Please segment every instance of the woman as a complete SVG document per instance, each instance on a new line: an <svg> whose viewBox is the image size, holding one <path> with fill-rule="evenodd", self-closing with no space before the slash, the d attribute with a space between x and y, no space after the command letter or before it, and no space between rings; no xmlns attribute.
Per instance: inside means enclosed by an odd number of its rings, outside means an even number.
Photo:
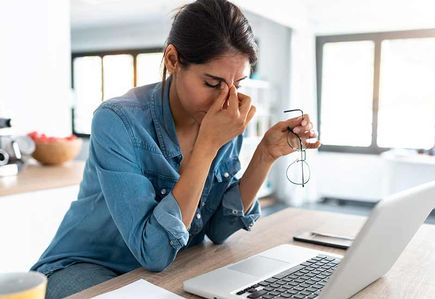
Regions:
<svg viewBox="0 0 435 299"><path fill-rule="evenodd" d="M242 81L249 76L250 66L256 62L256 46L251 28L239 9L225 0L199 0L181 8L174 19L164 52L163 82L132 89L124 96L106 101L94 112L89 157L86 164L77 201L73 202L52 242L32 269L48 275L47 298L64 297L139 267L152 271L161 271L170 265L180 250L202 242L205 236L218 245L239 229L249 230L260 215L260 208L255 196L275 160L294 151L287 143L287 127L293 127L304 140L315 137L308 115L280 122L269 129L258 146L244 175L238 180L234 176L240 169L239 154L243 139L242 134L255 112L249 96L236 92ZM320 146L317 142L305 144L311 148Z"/></svg>

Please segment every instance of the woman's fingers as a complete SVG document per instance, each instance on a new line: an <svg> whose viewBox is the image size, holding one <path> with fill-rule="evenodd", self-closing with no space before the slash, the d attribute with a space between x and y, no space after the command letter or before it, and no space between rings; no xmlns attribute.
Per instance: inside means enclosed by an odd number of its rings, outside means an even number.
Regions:
<svg viewBox="0 0 435 299"><path fill-rule="evenodd" d="M240 114L242 118L243 118L245 122L249 122L249 120L247 118L251 108L252 107L251 102L251 98L248 96L244 94L240 93L238 93L239 105Z"/></svg>
<svg viewBox="0 0 435 299"><path fill-rule="evenodd" d="M281 122L280 125L281 131L284 132L288 130L289 127L292 131L292 132L296 134L300 137L308 138L312 138L315 136L308 136L310 135L313 128L313 125L308 114L303 114L305 115L289 119Z"/></svg>
<svg viewBox="0 0 435 299"><path fill-rule="evenodd" d="M250 108L245 121L245 124L249 123L252 118L255 114L256 110L256 107L254 105L250 105Z"/></svg>
<svg viewBox="0 0 435 299"><path fill-rule="evenodd" d="M316 138L318 135L316 131L314 130L308 130L310 131L306 131L302 133L300 133L297 135L301 138L307 139Z"/></svg>
<svg viewBox="0 0 435 299"><path fill-rule="evenodd" d="M303 141L305 148L310 149L315 149L320 147L321 146L321 142L319 141L313 142L309 142Z"/></svg>
<svg viewBox="0 0 435 299"><path fill-rule="evenodd" d="M305 127L306 126L311 123L310 118L310 116L308 114L304 114L303 117L303 119L301 123L301 126Z"/></svg>
<svg viewBox="0 0 435 299"><path fill-rule="evenodd" d="M293 127L293 131L294 133L299 134L303 132L310 131L313 127L313 126L312 122L309 121L309 117L308 115L304 115L304 119L301 121L300 125Z"/></svg>
<svg viewBox="0 0 435 299"><path fill-rule="evenodd" d="M287 130L288 127L292 128L292 129L298 126L300 126L300 124L304 117L300 116L298 117L297 117L285 120L280 122L279 125L281 129Z"/></svg>
<svg viewBox="0 0 435 299"><path fill-rule="evenodd" d="M304 114L304 115L297 117L291 118L286 120L281 123L283 128L289 127L293 129L293 130L298 127L300 132L309 130L311 129L310 125L312 126L309 115L308 114Z"/></svg>
<svg viewBox="0 0 435 299"><path fill-rule="evenodd" d="M239 98L238 98L236 89L234 85L233 84L230 88L229 92L228 105L228 110L236 114L239 110Z"/></svg>

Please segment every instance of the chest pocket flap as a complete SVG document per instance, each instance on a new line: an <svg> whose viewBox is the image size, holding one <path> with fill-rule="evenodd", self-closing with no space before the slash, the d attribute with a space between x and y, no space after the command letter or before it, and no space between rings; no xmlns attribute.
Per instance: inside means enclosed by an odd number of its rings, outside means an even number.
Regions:
<svg viewBox="0 0 435 299"><path fill-rule="evenodd" d="M214 175L217 181L219 182L228 181L235 175L239 172L241 168L241 164L239 159L236 155L236 157L229 158L227 161L220 163L220 164L215 171Z"/></svg>
<svg viewBox="0 0 435 299"><path fill-rule="evenodd" d="M164 197L170 192L171 192L177 181L168 179L166 178L158 178L156 181L155 187L156 197L159 202L163 197Z"/></svg>

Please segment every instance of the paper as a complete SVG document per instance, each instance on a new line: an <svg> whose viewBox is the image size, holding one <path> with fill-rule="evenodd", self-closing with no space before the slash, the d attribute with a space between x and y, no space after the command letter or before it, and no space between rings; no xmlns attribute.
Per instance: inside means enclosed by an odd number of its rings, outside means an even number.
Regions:
<svg viewBox="0 0 435 299"><path fill-rule="evenodd" d="M108 292L97 296L92 298L103 299L128 298L134 299L135 298L139 298L168 299L177 299L184 298L148 282L143 279L140 279L136 281L113 291Z"/></svg>

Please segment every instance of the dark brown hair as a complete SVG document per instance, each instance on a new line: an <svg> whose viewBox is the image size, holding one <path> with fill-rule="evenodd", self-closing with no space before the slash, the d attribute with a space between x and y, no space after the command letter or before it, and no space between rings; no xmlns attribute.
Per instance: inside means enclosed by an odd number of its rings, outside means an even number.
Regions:
<svg viewBox="0 0 435 299"><path fill-rule="evenodd" d="M237 6L226 0L197 0L195 2L182 6L174 16L172 26L168 37L165 43L165 48L170 44L174 45L177 50L179 62L182 66L187 67L191 64L201 64L206 63L219 56L229 52L241 53L247 55L251 66L257 62L257 55L258 47L255 41L254 35L248 21L241 11ZM163 64L162 84L163 82L162 95L165 87L167 69Z"/></svg>

